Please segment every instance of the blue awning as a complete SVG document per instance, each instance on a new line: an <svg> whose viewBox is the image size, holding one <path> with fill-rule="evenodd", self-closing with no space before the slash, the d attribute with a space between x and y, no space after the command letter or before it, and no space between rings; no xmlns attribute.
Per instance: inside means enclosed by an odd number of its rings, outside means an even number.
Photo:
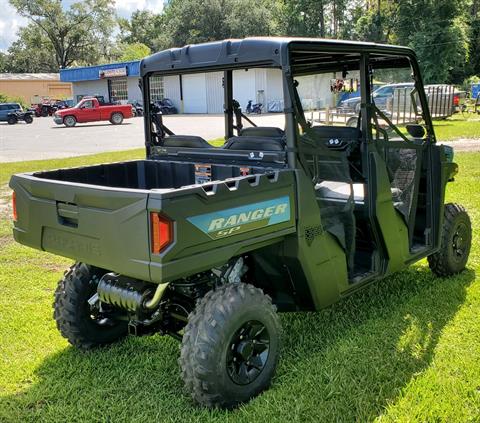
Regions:
<svg viewBox="0 0 480 423"><path fill-rule="evenodd" d="M132 61L130 62L124 62L101 65L96 66L61 69L60 72L60 80L63 82L73 82L95 80L111 77L120 76L140 76L140 61ZM117 69L117 72L112 70Z"/></svg>

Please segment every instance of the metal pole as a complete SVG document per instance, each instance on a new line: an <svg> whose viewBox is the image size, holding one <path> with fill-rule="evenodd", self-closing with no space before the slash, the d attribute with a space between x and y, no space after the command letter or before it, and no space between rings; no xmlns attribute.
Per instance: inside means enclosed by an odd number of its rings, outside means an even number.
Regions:
<svg viewBox="0 0 480 423"><path fill-rule="evenodd" d="M232 71L228 70L224 72L223 82L224 88L224 108L225 130L225 139L233 138L233 90Z"/></svg>

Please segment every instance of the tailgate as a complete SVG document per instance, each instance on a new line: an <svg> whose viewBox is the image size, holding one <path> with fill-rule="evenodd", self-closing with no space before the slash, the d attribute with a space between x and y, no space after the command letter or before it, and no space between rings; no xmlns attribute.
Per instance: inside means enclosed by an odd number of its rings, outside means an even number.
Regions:
<svg viewBox="0 0 480 423"><path fill-rule="evenodd" d="M147 190L132 190L47 180L25 174L13 176L9 184L16 194L17 212L18 218L14 228L14 237L19 243L127 275L149 281L149 245L148 224L146 207L148 195Z"/></svg>

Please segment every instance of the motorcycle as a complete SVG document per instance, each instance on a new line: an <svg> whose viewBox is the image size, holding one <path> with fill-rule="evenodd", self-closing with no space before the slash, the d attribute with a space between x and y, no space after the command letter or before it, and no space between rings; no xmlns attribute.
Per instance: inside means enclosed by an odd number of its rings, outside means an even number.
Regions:
<svg viewBox="0 0 480 423"><path fill-rule="evenodd" d="M249 114L255 113L256 114L261 114L262 112L262 103L258 103L252 104L254 102L251 100L249 100L246 109L246 113Z"/></svg>

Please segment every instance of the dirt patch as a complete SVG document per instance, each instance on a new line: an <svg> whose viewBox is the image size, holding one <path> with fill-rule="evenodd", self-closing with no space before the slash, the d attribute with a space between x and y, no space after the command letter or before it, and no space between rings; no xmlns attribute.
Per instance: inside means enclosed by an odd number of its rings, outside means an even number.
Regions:
<svg viewBox="0 0 480 423"><path fill-rule="evenodd" d="M14 241L12 236L8 235L4 235L6 236L0 236L0 251L7 247L9 245Z"/></svg>
<svg viewBox="0 0 480 423"><path fill-rule="evenodd" d="M455 151L480 151L480 139L459 139L454 141L448 142L439 142L442 144L448 145L454 148Z"/></svg>
<svg viewBox="0 0 480 423"><path fill-rule="evenodd" d="M0 186L0 219L5 219L10 218L12 214L11 195L12 192L8 185L2 185L4 186Z"/></svg>

